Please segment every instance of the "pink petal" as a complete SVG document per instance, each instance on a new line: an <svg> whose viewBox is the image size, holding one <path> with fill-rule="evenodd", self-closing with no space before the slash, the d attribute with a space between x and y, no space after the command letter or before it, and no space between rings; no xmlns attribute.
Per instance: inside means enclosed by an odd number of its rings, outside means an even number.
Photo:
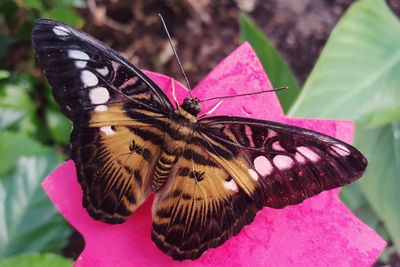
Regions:
<svg viewBox="0 0 400 267"><path fill-rule="evenodd" d="M75 263L75 266L191 266L370 266L377 258L385 245L385 241L372 230L353 215L338 198L338 190L331 190L309 199L298 205L279 210L266 208L259 212L254 222L245 228L236 236L218 248L209 250L197 260L178 262L161 252L152 242L150 237L152 197L132 215L126 223L119 225L110 225L93 220L82 207L82 192L78 183L73 162L69 160L47 177L42 185L51 199L69 223L85 237L85 249ZM201 99L219 96L270 89L271 85L251 47L246 42L218 65L195 89L193 94ZM279 121L319 131L349 142L352 141L354 126L352 122L344 121L285 118L275 94L268 93L255 96L227 99L212 115L234 115ZM171 78L156 73L146 72L149 76L165 90L171 99ZM188 94L186 89L176 81L177 96L180 101ZM211 109L218 101L211 101L204 104L204 111Z"/></svg>

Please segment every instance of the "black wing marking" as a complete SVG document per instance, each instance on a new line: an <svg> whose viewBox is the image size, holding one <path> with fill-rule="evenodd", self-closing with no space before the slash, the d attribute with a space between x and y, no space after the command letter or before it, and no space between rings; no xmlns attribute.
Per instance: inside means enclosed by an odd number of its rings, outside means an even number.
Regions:
<svg viewBox="0 0 400 267"><path fill-rule="evenodd" d="M231 170L233 176L238 176L239 182L247 191L258 205L279 208L300 203L304 200L323 191L348 184L358 179L364 172L367 165L367 159L356 148L339 140L317 132L298 127L267 121L235 117L229 117L222 116L200 120L198 130L202 136L198 141L202 143L209 153L221 158L224 167Z"/></svg>
<svg viewBox="0 0 400 267"><path fill-rule="evenodd" d="M53 89L53 93L63 112L73 121L74 127L71 138L71 157L75 162L79 181L84 193L83 204L93 218L110 223L120 223L125 221L129 216L149 195L153 164L158 160L160 149L159 140L149 140L148 135L154 137L163 135L162 128L169 113L174 109L164 92L137 68L97 40L78 30L60 22L42 19L37 22L32 33L33 43L40 63Z"/></svg>
<svg viewBox="0 0 400 267"><path fill-rule="evenodd" d="M136 67L126 60L115 51L107 47L101 42L77 29L60 22L46 19L39 19L32 32L33 44L40 64L53 88L53 93L62 110L70 119L89 109L105 110L104 105L129 101L139 108L158 113L166 114L174 108L163 91L150 79Z"/></svg>
<svg viewBox="0 0 400 267"><path fill-rule="evenodd" d="M237 235L244 226L252 222L259 209L249 195L240 188L227 170L221 165L207 151L202 144L194 140L186 145L185 150L174 167L176 171L171 175L164 186L157 194L153 203L153 214L152 239L159 248L167 254L178 260L195 259L201 256L207 249L218 247L231 237Z"/></svg>

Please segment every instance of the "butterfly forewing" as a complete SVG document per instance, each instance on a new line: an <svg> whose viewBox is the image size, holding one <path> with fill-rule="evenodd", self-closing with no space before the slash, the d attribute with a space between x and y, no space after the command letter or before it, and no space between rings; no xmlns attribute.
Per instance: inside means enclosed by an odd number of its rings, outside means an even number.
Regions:
<svg viewBox="0 0 400 267"><path fill-rule="evenodd" d="M357 149L337 139L306 129L273 122L234 117L213 117L213 118L201 120L201 133L204 139L203 143L209 153L217 157L225 169L231 170L233 176L237 173L236 179L240 180L239 184L247 187L250 191L250 195L258 205L280 208L299 203L305 199L326 190L349 184L359 178L363 173L368 162ZM223 153L230 150L231 154Z"/></svg>
<svg viewBox="0 0 400 267"><path fill-rule="evenodd" d="M123 103L128 100L136 104L138 108L146 109L156 112L166 114L173 108L165 94L158 86L138 69L123 58L115 51L105 46L101 42L82 32L63 23L45 19L40 19L36 24L32 32L33 44L40 64L53 88L53 94L65 114L70 118L74 115L79 116L84 110L104 110L106 104L117 103Z"/></svg>
<svg viewBox="0 0 400 267"><path fill-rule="evenodd" d="M163 131L160 126L168 113L173 110L170 102L161 89L139 70L124 59L116 52L106 47L99 41L78 30L60 22L42 19L37 22L32 34L33 43L40 63L53 89L53 94L62 110L73 121L73 132L71 138L72 149L71 156L77 167L78 178L84 193L84 205L92 217L110 223L122 223L149 195L152 176L151 171L160 154L160 147ZM144 136L139 133L151 133Z"/></svg>

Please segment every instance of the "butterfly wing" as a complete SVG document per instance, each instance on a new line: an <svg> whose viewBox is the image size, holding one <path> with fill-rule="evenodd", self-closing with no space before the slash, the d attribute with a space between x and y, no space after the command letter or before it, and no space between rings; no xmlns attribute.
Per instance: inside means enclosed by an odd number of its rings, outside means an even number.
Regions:
<svg viewBox="0 0 400 267"><path fill-rule="evenodd" d="M153 215L152 238L156 245L164 252L177 260L195 259L208 249L216 247L220 245L232 236L236 235L244 226L252 222L258 209L254 202L235 182L230 174L204 147L201 143L195 141L186 145L186 149L178 160L170 177L164 186L156 195L152 208Z"/></svg>
<svg viewBox="0 0 400 267"><path fill-rule="evenodd" d="M40 65L44 71L53 89L53 94L65 114L74 121L74 116L80 116L81 112L95 108L102 109L102 104L122 103L129 100L139 108L163 114L168 113L173 107L164 92L150 79L136 67L126 60L115 51L107 47L103 43L87 34L64 23L46 19L41 19L36 22L32 32L33 45Z"/></svg>
<svg viewBox="0 0 400 267"><path fill-rule="evenodd" d="M71 156L77 168L78 179L84 192L83 204L93 218L109 223L123 223L136 208L142 204L151 191L152 170L160 154L160 148L154 136L160 136L158 128L131 123L131 125L95 126L86 127L82 126L74 128L71 138L72 149ZM145 138L142 133L150 133L152 137L151 141Z"/></svg>
<svg viewBox="0 0 400 267"><path fill-rule="evenodd" d="M202 142L207 146L208 150L214 157L221 158L221 162L225 168L230 168L233 176L237 178L239 184L249 189L248 194L260 205L275 208L279 208L300 203L304 200L323 191L349 184L362 176L367 165L367 159L356 148L342 141L320 133L302 128L274 122L236 117L226 117L222 116L201 120L201 128Z"/></svg>
<svg viewBox="0 0 400 267"><path fill-rule="evenodd" d="M174 109L163 91L137 68L97 40L82 32L65 24L51 20L41 19L36 24L32 33L33 44L40 64L53 88L53 94L65 115L74 123L71 138L72 149L71 156L77 168L78 178L84 193L83 203L92 217L109 223L122 223L144 201L150 191L151 171L160 154L160 145L163 133L162 128L168 114Z"/></svg>
<svg viewBox="0 0 400 267"><path fill-rule="evenodd" d="M341 186L352 182L361 176L366 168L367 162L361 153L353 147L334 138L312 131L292 126L272 122L232 117L213 117L214 118L200 120L196 133L176 165L176 172L156 198L153 209L153 220L152 238L160 249L177 259L198 258L207 248L217 247L230 237L235 235L246 225L252 221L257 211L266 206L275 208L279 208L300 203L307 198L326 190Z"/></svg>

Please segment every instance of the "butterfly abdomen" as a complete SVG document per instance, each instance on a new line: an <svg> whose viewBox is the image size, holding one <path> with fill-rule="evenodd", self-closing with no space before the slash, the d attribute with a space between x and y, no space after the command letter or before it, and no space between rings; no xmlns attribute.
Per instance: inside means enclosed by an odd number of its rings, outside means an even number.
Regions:
<svg viewBox="0 0 400 267"><path fill-rule="evenodd" d="M177 109L172 115L172 122L167 129L164 136L163 149L155 168L154 173L152 185L152 191L156 192L160 190L167 180L171 173L171 171L186 145L188 140L192 137L193 133L193 124L195 120L195 117L180 109Z"/></svg>
<svg viewBox="0 0 400 267"><path fill-rule="evenodd" d="M170 154L165 151L163 151L157 163L154 174L153 178L152 187L152 191L155 192L159 191L165 183L176 161L177 157L176 155Z"/></svg>

